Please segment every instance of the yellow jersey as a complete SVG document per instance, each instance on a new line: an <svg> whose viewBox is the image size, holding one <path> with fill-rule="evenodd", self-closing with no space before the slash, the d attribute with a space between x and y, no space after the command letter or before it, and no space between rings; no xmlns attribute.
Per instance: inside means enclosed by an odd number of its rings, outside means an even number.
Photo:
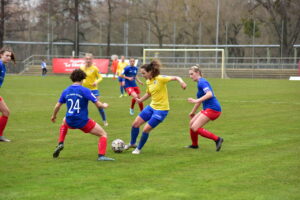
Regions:
<svg viewBox="0 0 300 200"><path fill-rule="evenodd" d="M98 86L93 86L93 82L94 84L98 79L100 83L101 82L103 78L99 72L99 69L95 66L93 65L89 67L83 66L82 66L79 68L85 72L87 76L86 77L83 81L83 86L90 89L91 90L97 90L98 88Z"/></svg>
<svg viewBox="0 0 300 200"><path fill-rule="evenodd" d="M122 73L125 67L129 65L129 63L128 63L124 61L125 62L119 62L117 67L117 71L116 72L119 77Z"/></svg>
<svg viewBox="0 0 300 200"><path fill-rule="evenodd" d="M146 81L147 89L147 93L149 93L150 94L152 99L150 105L153 109L158 110L167 110L171 109L169 107L168 93L166 84L171 80L171 77L167 76L158 75L158 76L152 79Z"/></svg>

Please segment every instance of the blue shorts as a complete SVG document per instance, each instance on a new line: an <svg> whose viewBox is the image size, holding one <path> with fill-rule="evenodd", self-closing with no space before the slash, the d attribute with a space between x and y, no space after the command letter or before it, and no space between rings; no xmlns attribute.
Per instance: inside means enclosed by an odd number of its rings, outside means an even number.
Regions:
<svg viewBox="0 0 300 200"><path fill-rule="evenodd" d="M146 123L147 121L149 125L153 128L154 128L163 121L168 114L169 111L167 110L156 110L151 107L148 104L139 115Z"/></svg>
<svg viewBox="0 0 300 200"><path fill-rule="evenodd" d="M92 94L93 94L97 97L101 95L100 94L99 90L91 90Z"/></svg>
<svg viewBox="0 0 300 200"><path fill-rule="evenodd" d="M119 82L125 82L125 79L119 76L118 79Z"/></svg>

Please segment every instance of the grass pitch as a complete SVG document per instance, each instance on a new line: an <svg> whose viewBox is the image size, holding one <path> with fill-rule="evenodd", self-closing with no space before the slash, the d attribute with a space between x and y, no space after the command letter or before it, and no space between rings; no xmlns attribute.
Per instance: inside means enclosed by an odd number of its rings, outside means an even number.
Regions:
<svg viewBox="0 0 300 200"><path fill-rule="evenodd" d="M109 103L110 107L106 110L109 126L105 128L109 135L108 156L115 158L116 162L97 162L97 137L71 129L66 137L65 148L58 159L52 159L52 153L57 143L59 126L66 110L64 107L60 112L57 123L53 124L50 120L53 108L61 93L72 82L66 77L34 77L8 76L0 92L12 112L4 134L13 141L9 143L0 143L0 200L18 199L41 200L68 199L72 200L135 199L247 199L265 200L300 199L300 173L300 82L284 80L209 79L222 106L223 112L220 118L204 127L225 139L221 152L215 152L215 143L199 136L200 149L196 150L183 148L190 143L188 124L188 114L193 106L185 101L189 97L195 97L196 83L186 79L188 87L184 92L176 81L168 84L171 110L166 120L151 132L149 139L140 155L132 155L130 151L119 154L113 153L110 149L110 142L118 137L128 143L130 136L131 123L135 117L129 115L130 97L119 98L119 89L117 80L105 79L99 84L103 102ZM90 117L102 124L99 114L94 105L90 105ZM146 89L141 86L142 94Z"/></svg>

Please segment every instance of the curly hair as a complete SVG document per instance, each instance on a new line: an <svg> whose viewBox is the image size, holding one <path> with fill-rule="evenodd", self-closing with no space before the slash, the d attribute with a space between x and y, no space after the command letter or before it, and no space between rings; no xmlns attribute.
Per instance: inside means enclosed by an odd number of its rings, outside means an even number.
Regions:
<svg viewBox="0 0 300 200"><path fill-rule="evenodd" d="M85 72L80 69L76 69L71 73L70 78L72 81L73 82L80 82L86 78L86 76Z"/></svg>
<svg viewBox="0 0 300 200"><path fill-rule="evenodd" d="M151 72L151 74L153 78L159 75L160 74L160 70L161 64L158 60L154 60L149 64L145 64L140 67L145 70L147 72Z"/></svg>

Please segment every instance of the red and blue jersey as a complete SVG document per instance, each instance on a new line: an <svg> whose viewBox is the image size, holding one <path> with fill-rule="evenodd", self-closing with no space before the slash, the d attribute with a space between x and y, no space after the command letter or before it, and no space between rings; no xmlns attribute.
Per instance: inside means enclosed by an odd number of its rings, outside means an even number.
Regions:
<svg viewBox="0 0 300 200"><path fill-rule="evenodd" d="M125 67L122 73L122 75L126 76L127 77L133 77L134 79L131 81L127 79L125 79L125 84L124 88L133 87L137 87L136 81L135 78L137 74L138 72L138 68L134 66L128 66L126 67Z"/></svg>
<svg viewBox="0 0 300 200"><path fill-rule="evenodd" d="M1 87L4 81L4 80L6 73L6 69L5 65L2 61L1 59L0 61L0 87Z"/></svg>
<svg viewBox="0 0 300 200"><path fill-rule="evenodd" d="M64 104L65 102L67 107L66 116L66 121L69 126L73 128L81 128L85 126L89 119L88 116L88 102L91 101L94 103L97 102L97 99L88 88L86 88L80 85L72 85L63 91L63 92L58 102Z"/></svg>
<svg viewBox="0 0 300 200"><path fill-rule="evenodd" d="M208 109L213 109L213 110L221 112L221 106L214 94L213 90L211 86L208 81L204 78L199 78L198 82L197 83L198 92L197 93L197 98L201 98L203 96L209 91L211 91L213 96L213 97L202 102L204 110L210 108Z"/></svg>

